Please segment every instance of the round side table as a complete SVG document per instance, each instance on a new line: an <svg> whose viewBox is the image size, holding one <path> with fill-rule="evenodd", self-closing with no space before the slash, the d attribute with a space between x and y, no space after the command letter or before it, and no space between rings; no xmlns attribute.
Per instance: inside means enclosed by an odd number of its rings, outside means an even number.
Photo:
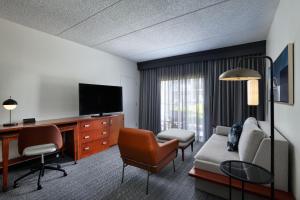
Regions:
<svg viewBox="0 0 300 200"><path fill-rule="evenodd" d="M255 184L268 184L272 183L273 179L273 178L270 172L262 167L259 166L248 162L246 162L235 160L229 160L222 162L220 165L220 170L229 177L229 199L231 199L231 193L232 183L231 179L233 178L242 182L242 199L244 199L244 182Z"/></svg>

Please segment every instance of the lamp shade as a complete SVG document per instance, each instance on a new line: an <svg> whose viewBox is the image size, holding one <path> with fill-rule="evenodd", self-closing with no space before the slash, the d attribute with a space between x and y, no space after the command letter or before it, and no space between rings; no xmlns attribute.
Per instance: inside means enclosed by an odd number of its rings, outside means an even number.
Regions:
<svg viewBox="0 0 300 200"><path fill-rule="evenodd" d="M248 80L247 83L247 104L251 106L255 106L259 105L259 85L258 80Z"/></svg>
<svg viewBox="0 0 300 200"><path fill-rule="evenodd" d="M238 69L234 69L223 72L219 77L219 80L230 81L239 81L250 80L254 80L261 79L261 76L258 71L250 69L244 68L236 68Z"/></svg>
<svg viewBox="0 0 300 200"><path fill-rule="evenodd" d="M16 101L10 97L10 98L4 101L2 105L3 105L3 107L7 110L14 110L17 106L18 105L17 101Z"/></svg>

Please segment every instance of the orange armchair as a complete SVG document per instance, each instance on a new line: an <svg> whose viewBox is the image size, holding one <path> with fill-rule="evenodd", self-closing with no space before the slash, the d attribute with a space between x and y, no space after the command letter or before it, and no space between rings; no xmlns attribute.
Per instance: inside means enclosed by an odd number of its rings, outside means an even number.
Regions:
<svg viewBox="0 0 300 200"><path fill-rule="evenodd" d="M173 169L175 173L175 165L174 160L177 155L178 144L178 140L174 139L164 143L157 143L154 135L152 131L130 128L121 128L120 130L118 142L120 153L123 161L122 180L122 184L124 179L124 170L127 165L134 166L146 170L148 173L147 179L146 194L148 194L149 177L151 173L157 173L172 161L173 161Z"/></svg>

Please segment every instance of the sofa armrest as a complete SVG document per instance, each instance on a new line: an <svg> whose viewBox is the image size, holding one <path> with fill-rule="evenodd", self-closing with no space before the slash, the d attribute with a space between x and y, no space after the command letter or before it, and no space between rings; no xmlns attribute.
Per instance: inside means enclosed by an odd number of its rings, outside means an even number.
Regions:
<svg viewBox="0 0 300 200"><path fill-rule="evenodd" d="M165 158L165 157L171 153L176 151L178 148L179 141L176 139L174 139L163 143L159 143L158 157L158 161L160 161Z"/></svg>
<svg viewBox="0 0 300 200"><path fill-rule="evenodd" d="M274 143L275 147L274 152L275 175L274 180L275 178L275 188L285 191L288 191L289 175L289 145L287 141L281 140L276 140L276 137ZM264 169L270 170L270 160L271 154L270 156L271 148L271 139L268 137L263 139L259 147L253 160L253 163L260 166L266 168Z"/></svg>
<svg viewBox="0 0 300 200"><path fill-rule="evenodd" d="M223 126L217 126L215 129L215 134L226 136L227 136L231 129L231 127Z"/></svg>

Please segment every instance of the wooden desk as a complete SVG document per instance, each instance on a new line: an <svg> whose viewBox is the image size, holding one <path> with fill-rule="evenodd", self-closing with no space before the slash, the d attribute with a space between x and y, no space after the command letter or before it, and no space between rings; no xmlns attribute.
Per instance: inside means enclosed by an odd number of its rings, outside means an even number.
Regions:
<svg viewBox="0 0 300 200"><path fill-rule="evenodd" d="M9 143L14 140L18 140L18 134L21 129L25 127L32 126L36 126L50 124L58 126L62 133L66 133L71 132L73 133L72 141L68 140L66 145L72 146L73 155L75 162L80 159L89 156L93 154L104 150L113 145L117 143L119 128L124 126L124 117L123 114L108 116L94 118L88 117L78 117L58 119L39 121L33 124L20 124L16 126L10 127L6 127L0 126L0 139L2 142L2 174L3 178L2 183L2 190L7 192L8 184L8 167L34 158L21 157L9 160Z"/></svg>

